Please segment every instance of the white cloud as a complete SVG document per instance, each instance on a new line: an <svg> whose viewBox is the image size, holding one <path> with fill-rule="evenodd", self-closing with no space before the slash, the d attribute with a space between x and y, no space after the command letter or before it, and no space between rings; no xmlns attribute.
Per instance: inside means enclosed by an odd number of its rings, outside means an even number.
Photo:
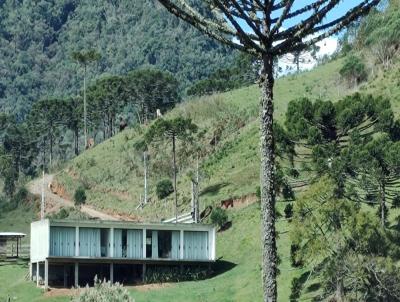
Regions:
<svg viewBox="0 0 400 302"><path fill-rule="evenodd" d="M320 59L326 56L331 56L337 50L338 44L338 40L334 37L330 37L317 43L319 50L316 55L317 60L309 53L302 54L302 59L299 65L301 71L313 69L317 64L318 59ZM291 54L287 54L279 60L278 66L281 70L279 74L283 75L297 71L296 70L296 64L293 63L295 57Z"/></svg>

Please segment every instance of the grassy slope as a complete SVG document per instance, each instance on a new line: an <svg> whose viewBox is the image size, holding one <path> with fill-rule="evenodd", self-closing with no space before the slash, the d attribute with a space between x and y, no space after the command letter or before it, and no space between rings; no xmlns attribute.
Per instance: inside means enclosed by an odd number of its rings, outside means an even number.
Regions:
<svg viewBox="0 0 400 302"><path fill-rule="evenodd" d="M237 265L233 268L211 279L197 282L187 282L171 285L161 289L143 292L132 289L132 296L138 301L255 301L261 299L261 287L260 272L261 252L259 226L260 219L258 206L255 204L241 210L236 209L228 213L233 221L233 228L217 236L217 255ZM239 196L253 192L258 183L259 168L258 159L258 125L256 116L258 99L258 89L254 86L203 99L199 102L193 101L179 107L170 114L174 115L184 112L191 112L196 123L203 127L211 127L213 119L218 118L215 114L215 103L234 104L237 109L245 109L252 114L245 127L225 138L224 145L229 147L219 149L220 155L208 158L206 164L209 177L202 184L203 191L202 200L203 204L212 204L228 196ZM58 178L70 190L83 180L90 184L89 202L98 207L134 213L142 183L138 166L129 167L130 163L139 160L132 155L132 146L137 136L136 130L129 130L78 157L70 164L69 173L62 173ZM289 77L276 81L276 116L278 120L282 118L288 102L297 97L312 95L336 99L349 91L337 83L337 72L341 63L337 61L303 74L299 77ZM292 268L289 263L290 243L288 236L288 223L284 220L280 220L277 225L279 234L278 249L282 262L280 266L281 273L279 277L279 301L288 301L291 281L294 276L298 276L303 272ZM9 284L1 281L8 275L13 276L22 283L8 286L6 290L18 292L21 296L17 301L31 301L24 298L24 292L31 293L33 300L40 297L40 292L33 285L22 282L27 270L18 266L0 267L0 284ZM372 80L372 85L365 88L368 92L388 94L392 96L400 96L400 88L392 92L388 82L383 84L378 78ZM8 222L1 218L0 223L2 227L14 222L13 218L8 218ZM26 214L18 210L12 215L17 219ZM143 211L140 215L149 215L155 208L150 206L148 210ZM398 97L393 97L392 101L396 109L400 103ZM23 219L16 225L21 225L22 229L27 226ZM390 83L395 83L396 78L389 73ZM180 180L181 188L185 184L186 180L183 176ZM278 201L278 208L281 213L284 205ZM58 298L57 301L67 301L69 298ZM154 183L155 179L151 179L150 183Z"/></svg>
<svg viewBox="0 0 400 302"><path fill-rule="evenodd" d="M202 164L207 164L208 168L209 178L203 181L202 188L211 189L216 187L220 190L205 190L210 192L203 195L203 204L214 203L227 196L240 196L254 192L258 182L259 171L258 152L259 145L258 136L258 123L257 119L259 90L257 86L252 86L230 92L185 103L174 110L170 115L190 115L196 124L202 129L206 129L208 134L212 133L216 121L228 115L227 110L232 110L242 112L247 115L245 127L226 136L220 148ZM63 173L57 177L58 181L63 184L71 196L78 185L82 182L91 188L88 192L88 202L100 208L136 214L136 208L143 186L141 160L133 150L133 144L139 138L138 130L130 129L99 145L73 160L68 169L68 173ZM281 79L276 82L275 95L276 102L275 109L277 119L281 120L284 115L288 102L296 98L304 96L325 96L335 99L341 96L346 90L338 88L337 71L340 65L340 60L320 67L313 71L303 73L299 76L292 76ZM180 193L186 197L190 196L188 180L185 173L180 173L178 180ZM156 209L166 209L159 215L163 218L173 214L168 210L173 207L167 204L163 207L157 204ZM152 188L160 178L152 176L150 171L149 187ZM142 215L148 217L155 213L154 207L150 206Z"/></svg>
<svg viewBox="0 0 400 302"><path fill-rule="evenodd" d="M258 87L254 86L187 103L177 108L171 115L176 115L190 112L194 120L201 128L212 127L213 119L219 118L211 108L217 103L228 103L240 110L246 109L251 115L246 126L239 131L225 138L224 145L229 147L219 149L205 163L209 176L202 185L203 191L202 204L213 204L228 196L240 196L254 192L259 180L258 131L257 111L258 103ZM261 255L259 221L259 209L254 205L245 209L232 212L233 228L218 236L217 247L218 256L237 265L231 270L212 279L199 282L188 282L149 292L133 291L132 295L138 301L252 301L261 299L260 261ZM71 190L78 184L71 175L83 177L85 182L95 184L89 192L89 200L96 206L131 212L132 213L137 204L138 197L142 184L141 179L123 165L136 138L137 130L129 130L87 152L73 161L69 174L64 173L58 179ZM340 64L334 62L320 67L313 71L304 73L299 77L288 77L277 81L275 93L276 99L276 118L281 121L289 101L297 97L314 95L338 98L345 90L337 88L337 71ZM279 288L280 301L289 301L291 279L302 271L292 269L289 264L290 248L290 241L288 237L288 223L282 219L277 225L280 235L278 246L282 263L280 267ZM278 208L282 213L284 204L279 203ZM185 179L181 177L181 187L184 187ZM109 176L111 170L114 176ZM79 165L80 169L75 170Z"/></svg>
<svg viewBox="0 0 400 302"><path fill-rule="evenodd" d="M35 284L25 281L29 270L28 267L28 263L22 261L17 264L9 265L0 265L0 301L8 301L7 298L11 298L10 302L11 301L15 301L20 302L20 301L29 302L39 302L50 301L54 302L69 301L69 299L65 297L57 297L50 299L44 297L40 288L36 288Z"/></svg>
<svg viewBox="0 0 400 302"><path fill-rule="evenodd" d="M28 263L25 261L21 261L17 263L13 264L2 265L0 260L0 301L7 301L6 298L10 297L12 301L33 301L37 302L46 300L42 295L42 291L34 286L34 284L26 281L26 278L29 271ZM24 204L19 206L17 209L6 213L1 213L0 218L0 231L17 231L26 233L28 236L22 240L22 244L25 245L29 244L29 231L31 221L36 220L37 218L31 205ZM55 299L52 301L58 301L61 299Z"/></svg>
<svg viewBox="0 0 400 302"><path fill-rule="evenodd" d="M7 232L22 232L28 235L22 239L22 245L27 245L30 241L30 223L38 218L34 213L35 211L33 210L31 205L25 204L21 204L16 210L5 213L0 213L0 231Z"/></svg>
<svg viewBox="0 0 400 302"><path fill-rule="evenodd" d="M393 64L392 69L386 72L382 71L378 71L373 79L372 79L366 84L361 87L360 90L366 93L369 93L377 95L381 95L390 99L394 110L398 118L400 111L400 56Z"/></svg>

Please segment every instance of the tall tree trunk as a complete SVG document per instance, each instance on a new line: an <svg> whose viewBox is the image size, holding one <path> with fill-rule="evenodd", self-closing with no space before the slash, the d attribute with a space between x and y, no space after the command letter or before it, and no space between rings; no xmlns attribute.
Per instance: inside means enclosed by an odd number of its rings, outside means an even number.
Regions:
<svg viewBox="0 0 400 302"><path fill-rule="evenodd" d="M274 146L273 123L273 89L274 85L273 66L273 56L267 54L263 56L263 62L262 77L264 81L262 84L260 114L261 162L261 199L262 221L262 273L264 300L266 302L277 302L277 285L276 281L277 269L277 255L276 244L275 221L275 194L274 183L275 163Z"/></svg>
<svg viewBox="0 0 400 302"><path fill-rule="evenodd" d="M341 276L337 276L336 280L336 284L335 301L338 302L343 302L344 300L344 293L343 278Z"/></svg>
<svg viewBox="0 0 400 302"><path fill-rule="evenodd" d="M50 135L50 143L49 158L49 163L50 169L52 165L53 151L53 137L51 133Z"/></svg>
<svg viewBox="0 0 400 302"><path fill-rule="evenodd" d="M107 131L107 124L105 118L103 118L103 140L104 142L107 138L107 133L106 135Z"/></svg>
<svg viewBox="0 0 400 302"><path fill-rule="evenodd" d="M78 156L79 154L79 131L78 126L74 131L74 145L75 155Z"/></svg>
<svg viewBox="0 0 400 302"><path fill-rule="evenodd" d="M108 130L108 138L111 138L112 136L112 123L110 114L108 112L107 116Z"/></svg>
<svg viewBox="0 0 400 302"><path fill-rule="evenodd" d="M175 221L177 224L178 220L178 207L177 188L177 182L176 159L176 139L174 135L172 136L173 152L173 170L174 184L174 188L175 206L175 217L176 219Z"/></svg>
<svg viewBox="0 0 400 302"><path fill-rule="evenodd" d="M385 184L382 184L381 187L381 220L381 226L384 227L385 227L385 222L386 218L385 216L386 198L386 194Z"/></svg>

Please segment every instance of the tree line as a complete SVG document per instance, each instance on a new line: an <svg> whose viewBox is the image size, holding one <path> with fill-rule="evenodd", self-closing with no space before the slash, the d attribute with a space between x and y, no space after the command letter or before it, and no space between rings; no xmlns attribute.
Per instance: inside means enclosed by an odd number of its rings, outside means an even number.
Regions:
<svg viewBox="0 0 400 302"><path fill-rule="evenodd" d="M8 196L12 196L20 175L35 175L37 168L47 169L54 165L56 161L64 161L73 156L78 155L83 148L83 137L84 111L82 94L63 98L52 97L40 100L34 103L24 122L18 122L15 116L4 114L0 115L1 170L4 181L4 192ZM110 138L119 131L119 127L123 123L123 128L129 123L133 124L137 123L145 124L156 116L157 112L162 113L174 107L176 103L180 102L179 83L171 74L154 69L144 69L131 72L124 76L105 76L99 79L87 88L87 125L90 138L97 142Z"/></svg>
<svg viewBox="0 0 400 302"><path fill-rule="evenodd" d="M0 111L17 115L19 122L25 118L34 102L49 95L64 96L74 94L81 86L81 79L75 76L79 68L69 54L77 50L92 48L104 55L97 64L88 70L87 76L88 80L94 80L98 74L125 74L132 70L151 67L171 72L175 75L183 90L195 82L208 76L214 71L232 63L234 54L231 50L216 43L184 23L177 20L163 10L153 1L121 0L117 1L99 0L94 6L92 2L69 0L42 1L38 3L30 1L7 1L0 1Z"/></svg>
<svg viewBox="0 0 400 302"><path fill-rule="evenodd" d="M288 106L283 126L277 125L277 155L284 159L284 171L291 183L296 183L298 179L307 184L309 189L290 204L290 211L284 211L291 224L292 253L292 266L297 267L304 267L308 269L303 276L293 279L291 301L298 301L307 280L316 277L321 281L321 293L317 300L332 299L339 301L356 301L362 296L372 301L399 301L400 286L399 285L400 275L394 267L399 258L397 243L399 236L399 226L398 219L389 219L400 206L400 158L400 120L395 118L389 99L356 93L334 103L328 100L323 101L304 98L291 101Z"/></svg>

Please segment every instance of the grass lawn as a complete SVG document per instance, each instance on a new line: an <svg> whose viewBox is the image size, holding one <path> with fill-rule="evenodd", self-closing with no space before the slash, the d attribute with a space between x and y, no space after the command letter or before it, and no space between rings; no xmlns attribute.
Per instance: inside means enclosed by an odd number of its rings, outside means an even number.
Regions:
<svg viewBox="0 0 400 302"><path fill-rule="evenodd" d="M260 301L262 296L261 285L261 273L260 216L259 204L255 203L245 208L229 210L229 217L233 222L232 228L222 233L218 233L217 240L217 256L225 262L216 268L222 272L211 279L194 282L185 282L174 284L148 291L144 291L133 288L130 291L136 302L154 302L205 301L209 302L238 301ZM11 301L68 301L69 297L44 297L40 289L35 288L35 284L25 280L28 270L27 262L22 262L18 264L0 266L0 301L8 295L15 298ZM290 250L290 246L288 230L288 223L284 220L280 220L277 225L279 233L278 247L282 263L280 267L281 273L278 281L279 301L287 301L290 294L290 283L293 276L298 276L302 272L291 268L288 261ZM279 203L278 207L282 212L283 204Z"/></svg>
<svg viewBox="0 0 400 302"><path fill-rule="evenodd" d="M0 301L8 301L7 298L10 298L10 301L38 302L43 301L52 301L56 302L61 301L69 301L66 297L53 298L50 300L43 297L42 289L36 288L35 284L28 281L27 280L29 269L28 262L22 261L16 264L12 264L0 265Z"/></svg>
<svg viewBox="0 0 400 302"><path fill-rule="evenodd" d="M216 122L225 117L228 111L238 111L248 116L245 126L223 138L220 145L201 163L206 174L201 184L202 193L201 202L203 207L208 204L216 205L223 198L254 193L259 182L259 148L257 111L259 90L255 85L230 92L194 100L184 103L172 111L170 115L188 114L193 117L194 122L209 133L213 132ZM129 290L137 302L224 301L260 301L262 296L261 283L261 273L260 212L257 204L253 204L245 208L229 210L229 215L233 222L232 228L217 235L217 255L233 267L210 279L196 282L183 282L145 291L133 288ZM130 129L122 133L86 152L72 161L63 173L57 176L57 180L64 185L70 195L79 184L87 185L88 203L98 208L137 215L150 220L171 216L173 211L172 201L162 202L153 199L152 203L139 213L136 208L143 185L143 171L139 157L133 153L133 145L139 138L140 130ZM281 122L289 100L305 96L334 100L354 91L345 88L338 80L337 72L341 65L341 59L297 76L290 76L277 80L275 92L275 113L277 120ZM35 286L24 279L28 270L25 264L0 266L0 302L8 295L16 297L15 301L68 301L69 297L45 298ZM277 243L281 261L278 283L279 301L289 301L292 277L298 277L306 271L292 268L290 264L290 252L289 223L281 218L276 225L279 236ZM5 215L0 214L0 231L21 231L29 233L29 222L36 218L29 206L23 206ZM393 97L390 100L396 109L400 108L400 86L393 84L390 89L380 82L379 77L370 80L371 86L362 86L361 90ZM178 185L181 198L190 196L189 183L186 169L179 173ZM305 287L303 298L308 299L315 295L314 291L307 290L315 280L311 280ZM150 172L149 184L152 189L159 178ZM394 83L396 73L381 78ZM283 213L284 203L278 202L278 211ZM188 203L182 203L181 211L187 211ZM161 151L169 158L169 149ZM153 190L150 195L154 198ZM24 242L29 242L27 237Z"/></svg>

